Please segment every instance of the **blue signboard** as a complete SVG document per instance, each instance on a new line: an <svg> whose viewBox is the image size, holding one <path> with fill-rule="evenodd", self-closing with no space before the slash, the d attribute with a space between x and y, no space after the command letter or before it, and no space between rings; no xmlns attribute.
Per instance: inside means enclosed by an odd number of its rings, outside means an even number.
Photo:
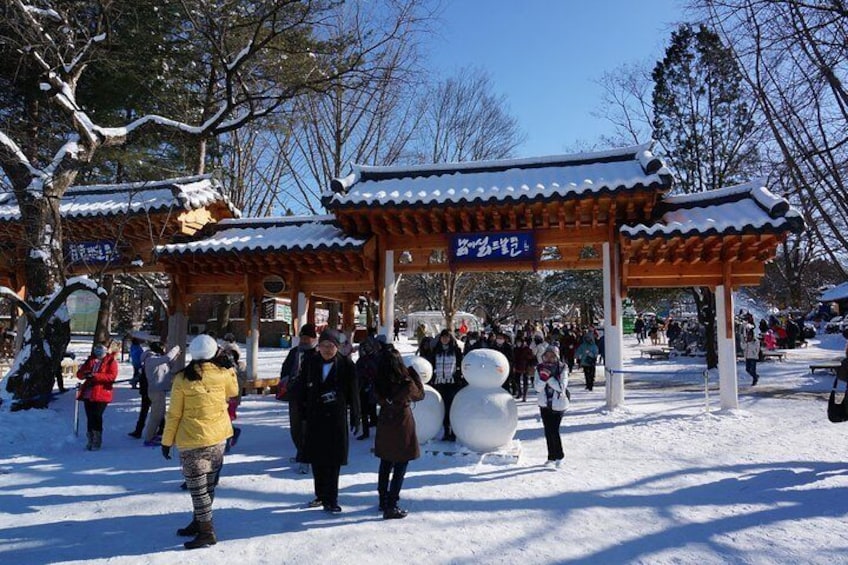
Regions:
<svg viewBox="0 0 848 565"><path fill-rule="evenodd" d="M102 264L121 260L120 253L115 242L104 240L100 241L76 242L67 244L67 257L69 263Z"/></svg>
<svg viewBox="0 0 848 565"><path fill-rule="evenodd" d="M453 262L499 262L521 260L530 261L534 260L534 241L532 232L506 232L453 235L451 239L451 258Z"/></svg>

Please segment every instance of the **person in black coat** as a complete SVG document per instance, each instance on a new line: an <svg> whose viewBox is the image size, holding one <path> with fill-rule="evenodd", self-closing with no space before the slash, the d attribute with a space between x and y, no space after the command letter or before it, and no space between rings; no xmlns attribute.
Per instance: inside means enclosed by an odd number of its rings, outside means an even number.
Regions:
<svg viewBox="0 0 848 565"><path fill-rule="evenodd" d="M306 422L304 440L304 458L311 466L313 475L316 498L308 504L312 507L323 506L324 511L336 513L342 510L338 503L338 484L341 465L347 465L349 446L347 407L351 408L351 420L356 434L360 431L360 412L359 391L353 361L339 353L340 339L338 332L327 328L319 337L318 354L304 359L301 374L304 386L298 391Z"/></svg>
<svg viewBox="0 0 848 565"><path fill-rule="evenodd" d="M299 331L300 340L298 345L289 352L282 365L276 399L288 401L291 438L296 450L295 461L299 463L298 472L302 474L308 473L308 466L303 455L305 420L303 416L302 397L298 392L302 386L300 375L301 368L306 358L316 355L317 335L315 325L306 322Z"/></svg>

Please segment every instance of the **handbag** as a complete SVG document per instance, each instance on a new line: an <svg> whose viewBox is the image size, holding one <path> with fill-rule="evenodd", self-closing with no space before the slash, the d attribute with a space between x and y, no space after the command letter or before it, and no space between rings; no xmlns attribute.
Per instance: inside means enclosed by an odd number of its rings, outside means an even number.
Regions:
<svg viewBox="0 0 848 565"><path fill-rule="evenodd" d="M838 376L834 381L832 390L831 390L828 402L827 414L830 422L837 423L848 421L848 388L843 394L842 402L837 402L836 398L839 379Z"/></svg>

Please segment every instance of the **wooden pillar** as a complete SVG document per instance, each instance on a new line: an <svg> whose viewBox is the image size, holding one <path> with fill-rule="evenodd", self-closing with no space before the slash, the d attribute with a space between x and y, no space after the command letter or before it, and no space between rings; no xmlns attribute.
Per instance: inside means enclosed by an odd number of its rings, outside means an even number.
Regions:
<svg viewBox="0 0 848 565"><path fill-rule="evenodd" d="M177 346L181 348L180 354L177 360L176 366L184 366L185 362L187 345L187 314L189 302L188 297L181 292L180 275L172 274L169 292L168 317L168 326L167 349Z"/></svg>
<svg viewBox="0 0 848 565"><path fill-rule="evenodd" d="M339 325L340 321L340 311L341 305L338 301L333 301L328 303L327 307L328 311L328 327L335 329L337 329Z"/></svg>
<svg viewBox="0 0 848 565"><path fill-rule="evenodd" d="M623 367L622 345L623 341L620 268L619 261L618 244L611 238L610 242L604 243L602 247L603 271L603 292L605 319L604 324L605 391L607 407L611 409L624 404L624 374L620 372Z"/></svg>
<svg viewBox="0 0 848 565"><path fill-rule="evenodd" d="M256 380L258 376L257 364L258 358L258 350L260 333L261 311L263 292L261 285L259 285L249 277L245 277L246 288L244 293L246 332L246 379L249 381Z"/></svg>
<svg viewBox="0 0 848 565"><path fill-rule="evenodd" d="M310 300L308 300L306 294L298 290L294 290L292 300L292 347L296 347L299 343L299 333L302 326L307 323L308 312L310 308ZM314 315L314 307L313 309L313 317Z"/></svg>
<svg viewBox="0 0 848 565"><path fill-rule="evenodd" d="M311 294L306 296L307 305L306 312L306 320L302 323L310 322L314 324L316 319L315 313L317 301Z"/></svg>
<svg viewBox="0 0 848 565"><path fill-rule="evenodd" d="M28 322L27 318L21 309L14 305L13 310L14 316L14 329L16 333L14 340L14 355L17 356L21 349ZM25 285L20 281L25 281L25 274L21 272L15 275L14 284L16 288L16 295L22 300L26 299L27 290Z"/></svg>
<svg viewBox="0 0 848 565"><path fill-rule="evenodd" d="M394 310L396 286L396 279L394 271L394 250L386 250L382 256L384 263L381 270L383 273L383 285L380 304L381 308L380 325L379 333L386 336L388 344L392 342L392 336L394 324Z"/></svg>
<svg viewBox="0 0 848 565"><path fill-rule="evenodd" d="M723 280L725 284L717 286L715 290L716 308L716 328L718 347L718 365L721 409L733 409L738 408L738 390L736 356L735 340L733 324L733 316L734 310L732 288L730 284L730 264L723 264Z"/></svg>
<svg viewBox="0 0 848 565"><path fill-rule="evenodd" d="M345 332L350 332L352 336L356 328L356 306L358 299L358 295L346 295L345 300L341 302L342 314L342 326Z"/></svg>

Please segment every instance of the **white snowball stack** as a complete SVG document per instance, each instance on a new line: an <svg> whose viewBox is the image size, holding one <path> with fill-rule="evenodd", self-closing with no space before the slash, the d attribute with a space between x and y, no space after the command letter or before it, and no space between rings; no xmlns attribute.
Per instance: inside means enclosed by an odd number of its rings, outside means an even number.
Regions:
<svg viewBox="0 0 848 565"><path fill-rule="evenodd" d="M443 429L443 422L445 409L442 397L439 392L427 384L431 380L433 372L432 366L425 358L418 356L404 357L406 366L416 371L422 381L425 395L423 400L412 404L412 408L416 426L416 433L419 444L423 444L432 439Z"/></svg>
<svg viewBox="0 0 848 565"><path fill-rule="evenodd" d="M467 354L462 362L462 373L469 385L461 390L454 399L450 414L451 426L458 439L469 448L479 452L492 451L509 443L515 434L518 422L517 406L511 394L501 388L509 373L509 364L507 358L498 351L487 349L478 349Z"/></svg>

